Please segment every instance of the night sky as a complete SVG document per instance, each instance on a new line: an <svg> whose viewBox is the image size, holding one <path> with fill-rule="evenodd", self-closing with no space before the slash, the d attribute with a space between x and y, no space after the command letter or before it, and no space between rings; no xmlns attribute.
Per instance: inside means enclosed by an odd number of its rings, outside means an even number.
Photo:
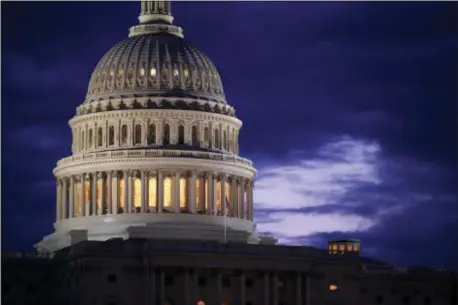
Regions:
<svg viewBox="0 0 458 305"><path fill-rule="evenodd" d="M365 255L402 265L422 265L458 268L458 233L457 108L458 30L457 3L446 3L254 2L180 2L172 5L175 22L183 27L185 36L211 58L221 74L228 102L236 108L238 117L245 123L241 133L240 155L253 159L259 172L254 196L258 230L272 234L285 244L309 244L325 248L328 238L360 238ZM71 136L68 121L85 98L89 78L97 62L113 45L127 36L129 27L136 24L141 4L135 2L2 2L2 31L2 250L31 251L33 244L51 232L55 214L55 183L52 172L57 160L70 154Z"/></svg>

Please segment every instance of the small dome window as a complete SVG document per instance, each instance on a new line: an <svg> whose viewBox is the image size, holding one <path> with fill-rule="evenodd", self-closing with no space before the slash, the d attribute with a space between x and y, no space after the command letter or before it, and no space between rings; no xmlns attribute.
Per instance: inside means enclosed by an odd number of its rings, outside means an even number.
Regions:
<svg viewBox="0 0 458 305"><path fill-rule="evenodd" d="M139 75L143 77L144 75L145 77L145 69L144 68L140 68L139 73L141 74Z"/></svg>
<svg viewBox="0 0 458 305"><path fill-rule="evenodd" d="M111 77L112 76L114 75L114 71L112 70L111 69L109 73Z"/></svg>
<svg viewBox="0 0 458 305"><path fill-rule="evenodd" d="M150 72L150 76L155 77L157 75L157 71L156 68L151 68Z"/></svg>
<svg viewBox="0 0 458 305"><path fill-rule="evenodd" d="M118 74L120 76L122 76L124 74L124 70L123 69L119 69Z"/></svg>
<svg viewBox="0 0 458 305"><path fill-rule="evenodd" d="M184 71L184 76L186 79L189 75L189 72L186 68Z"/></svg>
<svg viewBox="0 0 458 305"><path fill-rule="evenodd" d="M338 288L337 284L330 284L328 288L329 291L337 291L338 289Z"/></svg>
<svg viewBox="0 0 458 305"><path fill-rule="evenodd" d="M174 69L173 72L173 76L176 77L179 75L179 70L178 69Z"/></svg>

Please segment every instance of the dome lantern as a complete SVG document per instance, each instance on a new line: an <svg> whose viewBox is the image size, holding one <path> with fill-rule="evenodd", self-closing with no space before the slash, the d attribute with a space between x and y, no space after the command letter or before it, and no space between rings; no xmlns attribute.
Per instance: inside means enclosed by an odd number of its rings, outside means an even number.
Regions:
<svg viewBox="0 0 458 305"><path fill-rule="evenodd" d="M138 18L140 24L135 26L131 27L129 31L129 37L146 34L168 33L183 38L183 32L182 28L173 24L174 17L171 14L171 1L141 1L141 10L140 14Z"/></svg>

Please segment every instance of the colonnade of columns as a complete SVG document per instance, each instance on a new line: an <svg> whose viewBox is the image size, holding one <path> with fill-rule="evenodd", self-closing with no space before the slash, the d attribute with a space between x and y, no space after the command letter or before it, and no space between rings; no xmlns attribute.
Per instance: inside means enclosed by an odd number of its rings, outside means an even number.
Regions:
<svg viewBox="0 0 458 305"><path fill-rule="evenodd" d="M242 219L253 220L253 182L249 179L222 173L206 172L151 170L127 170L123 171L109 171L85 173L57 179L56 221L70 218L96 215L134 213L185 213L215 215L223 215Z"/></svg>
<svg viewBox="0 0 458 305"><path fill-rule="evenodd" d="M182 277L183 281L178 281L182 287L173 287L182 292L181 296L183 300L172 300L185 304L207 305L208 304L229 304L224 296L224 292L227 288L223 287L223 275L220 271L211 275L212 294L208 295L200 293L199 281L199 270L193 269L188 269L183 271ZM230 291L233 295L237 296L235 300L231 300L236 304L246 304L250 301L256 303L260 302L265 305L278 305L284 302L280 302L279 291L285 283L280 281L278 272L270 272L266 271L262 278L256 279L263 282L262 286L254 285L263 291L257 291L256 295L262 294L262 299L250 300L249 294L253 299L253 293L247 294L247 277L244 273L232 278ZM167 293L165 283L166 274L162 268L149 268L146 283L146 304L171 304L171 300L167 300ZM299 271L294 273L293 278L290 278L288 284L292 293L288 298L288 303L295 305L311 305L311 293L310 278ZM206 289L207 293L210 290Z"/></svg>

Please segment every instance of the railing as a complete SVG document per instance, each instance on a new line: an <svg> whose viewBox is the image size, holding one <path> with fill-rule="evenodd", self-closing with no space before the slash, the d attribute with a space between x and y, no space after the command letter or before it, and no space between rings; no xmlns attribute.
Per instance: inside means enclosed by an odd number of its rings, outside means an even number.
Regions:
<svg viewBox="0 0 458 305"><path fill-rule="evenodd" d="M61 159L57 164L59 166L65 165L77 161L83 161L98 160L116 158L137 158L164 157L187 158L205 159L235 163L249 166L253 166L253 162L247 159L236 156L210 152L191 151L173 150L156 149L152 150L132 150L112 151L91 153L73 156Z"/></svg>

